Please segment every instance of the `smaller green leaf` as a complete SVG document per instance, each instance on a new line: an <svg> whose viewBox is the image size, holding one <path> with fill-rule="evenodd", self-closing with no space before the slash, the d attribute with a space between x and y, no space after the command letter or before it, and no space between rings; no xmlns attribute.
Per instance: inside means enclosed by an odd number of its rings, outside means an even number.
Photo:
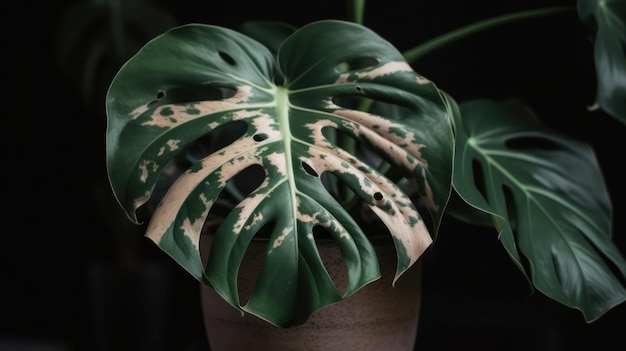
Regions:
<svg viewBox="0 0 626 351"><path fill-rule="evenodd" d="M581 310L587 321L592 321L626 299L626 262L611 239L611 203L595 155L590 147L553 132L541 124L528 108L518 103L499 103L487 100L469 101L461 105L461 118L457 126L457 140L455 164L454 185L462 197L471 204L507 221L500 234L500 240L514 261L529 277L534 287L551 298L568 306Z"/></svg>
<svg viewBox="0 0 626 351"><path fill-rule="evenodd" d="M463 148L468 142L468 136L462 128L461 113L459 106L455 100L446 94L444 94L455 130L455 144L457 147L455 159L456 161L455 167L462 167L455 169L453 176L453 189L446 210L446 214L451 216L468 224L483 226L494 226L499 233L504 225L504 219L500 216L495 214L473 182L473 177L466 176L473 170L461 168L466 165L458 161L466 159L463 153ZM463 197L467 197L470 201L467 200ZM461 193L457 188L461 188Z"/></svg>

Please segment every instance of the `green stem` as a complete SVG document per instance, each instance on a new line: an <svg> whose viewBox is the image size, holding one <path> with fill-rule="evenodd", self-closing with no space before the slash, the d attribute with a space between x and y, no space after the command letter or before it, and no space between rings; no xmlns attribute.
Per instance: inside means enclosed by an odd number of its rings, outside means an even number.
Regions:
<svg viewBox="0 0 626 351"><path fill-rule="evenodd" d="M556 14L577 9L573 6L560 6L558 7L552 7L523 11L494 17L471 24L462 27L434 38L407 51L403 55L408 62L413 62L429 53L456 41L482 31L501 25L520 20Z"/></svg>
<svg viewBox="0 0 626 351"><path fill-rule="evenodd" d="M351 8L352 20L352 21L358 24L359 24L363 25L364 21L365 0L353 0L347 2L352 4Z"/></svg>

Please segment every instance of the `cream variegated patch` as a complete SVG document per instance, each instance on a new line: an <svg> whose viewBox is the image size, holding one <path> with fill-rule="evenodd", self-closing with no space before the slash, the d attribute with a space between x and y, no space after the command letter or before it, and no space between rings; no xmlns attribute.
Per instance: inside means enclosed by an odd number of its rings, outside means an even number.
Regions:
<svg viewBox="0 0 626 351"><path fill-rule="evenodd" d="M160 148L159 151L158 156L162 156L165 152L166 150L171 151L175 151L179 149L180 140L177 140L171 139L166 142L165 146Z"/></svg>
<svg viewBox="0 0 626 351"><path fill-rule="evenodd" d="M252 124L258 129L260 128L267 129L263 126L270 125L275 122L274 118L269 114L265 113L260 109L240 109L232 112L232 121L242 120L246 120L251 119Z"/></svg>
<svg viewBox="0 0 626 351"><path fill-rule="evenodd" d="M249 225L245 226L246 231L247 230L250 230L254 224L255 224L263 220L264 218L263 214L261 213L257 213L253 215L252 220Z"/></svg>
<svg viewBox="0 0 626 351"><path fill-rule="evenodd" d="M215 188L222 188L226 185L227 181L240 171L253 164L259 164L260 160L251 147L252 143L249 138L239 140L230 146L232 148L236 150L246 150L246 152L239 152L234 155L225 153L214 153L202 160L201 167L184 173L171 186L165 195L159 207L157 207L153 215L154 220L151 221L146 233L146 235L158 243L168 228L168 225L174 221L179 210L186 199L197 186L202 183L209 174L219 169L219 185L213 184ZM206 216L212 205L212 200L201 198L200 200L207 205L206 212L202 215ZM199 231L203 227L199 226L188 226L188 228L197 228ZM196 234L189 234L194 237Z"/></svg>
<svg viewBox="0 0 626 351"><path fill-rule="evenodd" d="M344 73L339 76L335 83L339 84L352 82L351 77L358 79L374 79L386 75L398 72L412 72L413 70L409 64L403 61L397 61L393 62L388 62L380 66L375 67L371 69L361 71Z"/></svg>
<svg viewBox="0 0 626 351"><path fill-rule="evenodd" d="M185 236L189 238L196 248L197 249L199 245L200 236L202 229L204 225L205 219L209 212L213 202L209 200L204 194L200 194L200 199L204 206L204 210L201 216L193 219L189 218L185 218L182 225L182 229Z"/></svg>
<svg viewBox="0 0 626 351"><path fill-rule="evenodd" d="M157 107L151 114L149 119L141 124L148 126L155 126L163 128L170 128L196 118L220 111L224 111L243 108L243 104L252 96L252 87L248 86L240 86L232 97L220 100L210 100L189 104L169 104ZM144 115L150 108L148 103L137 108L130 113L131 117L134 119Z"/></svg>
<svg viewBox="0 0 626 351"><path fill-rule="evenodd" d="M419 214L412 205L411 200L392 182L385 177L381 177L372 171L368 171L369 167L344 150L334 147L327 142L321 142L326 145L326 149L309 148L307 158L301 157L302 161L314 165L316 171L347 172L358 179L359 185L364 192L372 195L372 202L370 207L389 229L391 234L399 240L405 246L406 252L412 264L417 260L427 247L431 244L432 240L426 227ZM351 164L350 170L346 170L345 164ZM306 216L303 220L313 220ZM375 200L377 196L381 198Z"/></svg>
<svg viewBox="0 0 626 351"><path fill-rule="evenodd" d="M242 228L250 229L256 222L264 220L263 213L254 213L263 200L267 198L267 194L264 192L260 192L253 195L249 195L238 204L235 209L239 211L236 223L232 226L233 233L238 234ZM263 183L257 188L262 189L267 188L269 181L268 177L265 177ZM250 221L251 217L253 221Z"/></svg>
<svg viewBox="0 0 626 351"><path fill-rule="evenodd" d="M380 146L384 149L390 149L384 146L390 144L394 144L400 147L393 151L392 155L396 162L404 165L408 167L415 167L406 162L407 153L411 154L419 162L427 168L427 160L422 157L421 150L426 145L416 142L414 133L407 130L404 126L382 117L365 112L356 110L339 109L333 112L335 114L348 119L354 122L359 126L364 126L368 128L354 128L355 134L364 136L369 140ZM405 135L401 136L393 130L402 130Z"/></svg>
<svg viewBox="0 0 626 351"><path fill-rule="evenodd" d="M285 240L289 237L290 234L293 234L294 231L292 226L284 227L281 233L273 242L271 248L271 250L269 250L268 254L271 254L273 250L281 246Z"/></svg>
<svg viewBox="0 0 626 351"><path fill-rule="evenodd" d="M373 211L389 229L392 236L399 240L406 251L406 255L410 261L409 266L413 265L431 244L433 241L423 220L415 220L408 217L412 214L406 213L402 216L396 215L392 215L378 207L371 207ZM399 278L395 277L394 283ZM416 212L412 215L418 215Z"/></svg>
<svg viewBox="0 0 626 351"><path fill-rule="evenodd" d="M332 110L334 114L348 120L343 125L358 135L365 132L367 136L379 135L385 138L378 139L378 145L382 145L391 143L402 146L402 149L406 150L423 164L427 166L427 161L421 155L421 150L425 145L416 142L414 133L408 132L404 126L386 118L373 114L364 111L345 109L333 103L331 99L326 100L325 108ZM336 124L328 121L320 121L315 124L310 124L310 128L318 141L324 137L321 134L321 128L328 126L336 126ZM401 136L393 131L396 130L402 130L407 135ZM403 156L396 159L402 161ZM319 132L313 128L320 128ZM361 128L363 126L368 128Z"/></svg>
<svg viewBox="0 0 626 351"><path fill-rule="evenodd" d="M143 159L139 166L140 171L140 175L139 180L144 183L146 182L151 173L158 171L158 163L154 161L150 160L147 160Z"/></svg>
<svg viewBox="0 0 626 351"><path fill-rule="evenodd" d="M301 212L303 211L298 210L297 216L298 221L305 223L312 223L314 226L317 225L321 226L327 229L332 229L333 232L338 232L340 238L351 238L350 234L345 229L341 224L336 221L333 221L331 216L327 213L317 212L313 214L308 214ZM307 238L314 240L313 233L307 234ZM298 199L298 209L300 208L300 199Z"/></svg>
<svg viewBox="0 0 626 351"><path fill-rule="evenodd" d="M284 176L287 176L287 167L285 155L284 153L272 153L266 157L269 163L270 164L275 167L275 170L280 174Z"/></svg>
<svg viewBox="0 0 626 351"><path fill-rule="evenodd" d="M432 239L426 226L419 214L412 205L410 198L403 192L392 182L386 178L377 176L375 173L363 171L369 167L352 157L352 155L341 149L334 149L335 153L340 159L344 159L350 161L354 168L359 170L363 173L359 177L359 183L362 189L373 196L378 195L382 198L369 205L372 210L383 222L389 229L392 236L398 239L404 246L411 265L418 259L428 246L432 243ZM341 168L335 171L342 171Z"/></svg>
<svg viewBox="0 0 626 351"><path fill-rule="evenodd" d="M221 169L219 172L219 181L221 187L225 186L228 181L244 169L255 164L261 164L262 162L258 154L260 154L267 148L255 149L253 147L255 142L250 138L239 139L236 143L227 146L230 152L216 152L205 159L202 163L204 166L208 161L208 165L215 164L221 165Z"/></svg>
<svg viewBox="0 0 626 351"><path fill-rule="evenodd" d="M403 126L385 118L362 111L343 109L331 103L326 106L330 108L337 107L333 113L349 120L343 125L357 135L364 137L387 153L399 165L400 165L413 173L418 166L420 175L424 181L422 187L418 188L424 202L428 207L437 210L439 207L434 198L432 188L427 180L428 162L422 155L421 150L427 146L417 142L414 133L409 131ZM321 134L321 131L313 131L316 135ZM402 131L403 135L399 135L396 131ZM414 182L413 185L419 185Z"/></svg>
<svg viewBox="0 0 626 351"><path fill-rule="evenodd" d="M432 82L428 79L422 76L418 75L417 78L417 80L418 84L422 85L431 84Z"/></svg>

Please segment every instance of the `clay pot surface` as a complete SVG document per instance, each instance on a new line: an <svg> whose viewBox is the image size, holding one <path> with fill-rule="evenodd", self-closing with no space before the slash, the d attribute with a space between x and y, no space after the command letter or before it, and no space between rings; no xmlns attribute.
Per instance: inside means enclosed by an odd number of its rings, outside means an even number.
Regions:
<svg viewBox="0 0 626 351"><path fill-rule="evenodd" d="M290 328L279 328L255 316L246 313L243 317L238 311L223 300L212 288L201 285L202 306L206 331L211 351L263 350L282 351L303 351L314 350L333 351L366 350L409 351L414 349L421 299L421 265L419 261L401 276L394 288L392 284L396 267L396 251L390 240L374 240L375 247L378 254L382 277L341 302L316 311L304 324ZM256 278L257 270L263 259L268 241L260 240L253 240L239 273L238 283L241 291L251 291ZM345 287L347 274L338 247L330 240L320 240L317 245L327 269L340 291ZM248 301L241 294L243 301Z"/></svg>

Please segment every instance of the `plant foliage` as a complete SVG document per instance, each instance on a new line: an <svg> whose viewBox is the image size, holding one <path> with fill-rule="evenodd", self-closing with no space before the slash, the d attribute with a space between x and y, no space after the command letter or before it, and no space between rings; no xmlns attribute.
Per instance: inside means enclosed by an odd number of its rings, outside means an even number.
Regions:
<svg viewBox="0 0 626 351"><path fill-rule="evenodd" d="M236 286L237 270L250 240L264 227L272 225L268 253L254 293L242 308L282 327L303 322L311 312L342 299L324 268L316 248L314 230L317 226L333 237L340 248L349 273L346 297L380 276L373 248L365 233L323 179L325 172L333 175L367 205L388 228L395 241L398 254L397 276L413 264L432 241L424 221L407 194L370 164L338 145L336 140L348 138L364 146L398 169L411 181L433 217L432 223L439 223L449 195L451 183L453 136L446 97L429 81L415 73L392 45L361 25L339 21L322 21L305 26L286 39L277 54L277 60L263 45L235 31L214 26L190 25L175 28L150 42L122 68L109 89L108 167L111 184L124 208L136 222L135 211L147 201L161 173L178 153L213 130L236 123L245 123L242 133L231 143L201 158L172 185L153 215L146 234L198 279L212 285L232 305L240 307ZM263 167L263 180L229 212L216 232L206 267L202 264L198 248L203 225L219 195L237 175L252 167ZM402 107L402 114L383 116L353 108L354 102L367 99ZM277 77L284 81L281 85L274 84Z"/></svg>
<svg viewBox="0 0 626 351"><path fill-rule="evenodd" d="M495 228L506 251L534 288L567 306L581 310L587 321L592 321L626 299L626 262L611 239L611 203L595 154L589 146L547 128L524 103L478 100L459 103L411 68L410 61L463 37L515 20L561 13L567 8L547 8L488 19L426 42L404 53L362 24L335 20L318 21L299 28L281 22L247 22L240 32L221 27L195 24L175 27L150 41L119 70L107 94L107 156L109 180L119 202L133 222L140 222L137 210L156 199L146 234L198 280L213 287L231 305L284 328L303 323L314 311L344 299L381 275L369 236L370 218L376 216L394 240L398 256L396 279L417 260L435 238L444 214ZM624 2L578 0L578 14L594 35L598 77L597 106L624 123L625 119ZM264 234L269 238L266 258L249 301L240 301L236 274L251 240ZM333 238L340 250L350 278L346 290L340 292L326 271L315 242L324 235ZM198 248L208 218L221 217L205 263ZM355 20L362 21L363 1L355 1Z"/></svg>

